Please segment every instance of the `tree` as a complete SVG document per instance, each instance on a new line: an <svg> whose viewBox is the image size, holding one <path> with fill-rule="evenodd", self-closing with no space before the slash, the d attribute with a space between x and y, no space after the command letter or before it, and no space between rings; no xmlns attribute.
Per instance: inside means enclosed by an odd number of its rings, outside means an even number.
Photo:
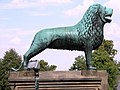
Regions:
<svg viewBox="0 0 120 90"><path fill-rule="evenodd" d="M21 56L19 55L18 54L15 50L16 49L10 49L10 50L5 52L5 54L3 58L3 62L6 66L6 69L9 70L13 67L16 68L18 68L20 64L20 63L22 60Z"/></svg>
<svg viewBox="0 0 120 90"><path fill-rule="evenodd" d="M69 70L71 71L72 70L83 70L87 69L85 59L83 55L77 57L76 56L75 61Z"/></svg>
<svg viewBox="0 0 120 90"><path fill-rule="evenodd" d="M46 62L43 60L41 60L40 63L40 71L53 71L58 67L54 65L48 65L48 62Z"/></svg>
<svg viewBox="0 0 120 90"><path fill-rule="evenodd" d="M117 66L120 72L120 60L117 64Z"/></svg>
<svg viewBox="0 0 120 90"><path fill-rule="evenodd" d="M93 52L92 57L92 65L98 69L96 70L106 70L108 73L109 90L112 90L116 84L116 76L118 72L118 67L116 61L115 62L114 58L117 53L117 51L118 50L114 49L113 48L114 45L112 40L104 40L102 44L98 49ZM81 62L83 62L83 60L86 61L84 60L83 56L81 60L81 57L78 57L78 58L74 63L72 67L80 65L80 64L77 63L80 63L84 65L81 65L82 67L86 64ZM79 70L79 67L77 67L77 70ZM87 68L85 67L83 68L81 69L83 69ZM75 70L75 68L72 69Z"/></svg>
<svg viewBox="0 0 120 90"><path fill-rule="evenodd" d="M109 86L110 90L111 90L115 87L116 83L116 76L118 72L118 69L116 61L115 62L114 58L117 53L117 51L118 50L114 49L113 48L114 45L112 40L104 40L102 44L98 49L93 52L93 58L92 56L93 64L97 69L103 69L107 70L108 74L108 78Z"/></svg>
<svg viewBox="0 0 120 90"><path fill-rule="evenodd" d="M104 40L100 48L99 46L99 49L103 49L102 48L106 51L107 51L107 52L112 59L114 59L115 55L117 54L117 50L113 48L114 45L112 40Z"/></svg>
<svg viewBox="0 0 120 90"><path fill-rule="evenodd" d="M21 60L21 56L19 56L15 50L16 49L11 49L8 51L6 51L4 56L0 63L0 90L10 90L8 79L8 70L9 72L11 68L14 67L16 68L19 67Z"/></svg>

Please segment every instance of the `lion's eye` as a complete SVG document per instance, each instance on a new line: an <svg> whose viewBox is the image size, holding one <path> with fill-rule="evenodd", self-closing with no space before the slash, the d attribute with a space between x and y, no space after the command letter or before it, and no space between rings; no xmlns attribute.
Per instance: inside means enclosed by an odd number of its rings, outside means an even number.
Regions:
<svg viewBox="0 0 120 90"><path fill-rule="evenodd" d="M104 7L105 13L106 15L106 7Z"/></svg>

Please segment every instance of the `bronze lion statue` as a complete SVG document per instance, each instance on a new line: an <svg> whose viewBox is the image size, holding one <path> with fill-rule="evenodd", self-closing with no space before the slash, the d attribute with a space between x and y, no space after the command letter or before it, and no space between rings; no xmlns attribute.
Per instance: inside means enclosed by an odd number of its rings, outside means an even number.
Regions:
<svg viewBox="0 0 120 90"><path fill-rule="evenodd" d="M109 8L103 7L102 5L98 4L94 4L90 6L86 12L83 17L76 25L67 27L62 27L46 29L42 30L37 33L36 34L34 38L30 48L29 49L24 55L24 59L21 65L21 66L24 65L24 67L27 67L29 60L33 57L41 52L47 48L54 49L72 50L84 51L85 53L87 69L93 69L91 62L92 50L94 50L100 46L102 42L104 37L103 32L103 28L105 24L106 23L110 23L111 21L110 17L112 16L113 10Z"/></svg>

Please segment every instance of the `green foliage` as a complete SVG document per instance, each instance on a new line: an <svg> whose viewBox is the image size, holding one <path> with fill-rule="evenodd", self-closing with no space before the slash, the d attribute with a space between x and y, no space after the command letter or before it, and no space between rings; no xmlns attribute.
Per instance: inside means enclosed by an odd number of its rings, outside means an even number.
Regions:
<svg viewBox="0 0 120 90"><path fill-rule="evenodd" d="M16 67L15 68L19 67L21 60L21 55L20 57L14 49L10 49L9 51L6 51L4 56L3 59L0 60L0 90L10 90L8 79L8 73L12 67Z"/></svg>
<svg viewBox="0 0 120 90"><path fill-rule="evenodd" d="M104 40L102 45L101 46L100 48L99 46L100 50L102 48L106 51L107 51L107 52L111 58L115 58L113 57L117 54L117 50L113 48L114 45L112 40Z"/></svg>
<svg viewBox="0 0 120 90"><path fill-rule="evenodd" d="M10 90L10 89L7 78L7 73L3 65L2 60L0 63L0 90Z"/></svg>
<svg viewBox="0 0 120 90"><path fill-rule="evenodd" d="M17 52L16 53L15 49L10 49L10 50L5 52L5 54L3 58L3 63L6 67L7 70L9 70L13 67L18 68L20 64L21 60L22 62L21 56L19 56Z"/></svg>
<svg viewBox="0 0 120 90"><path fill-rule="evenodd" d="M48 65L48 62L46 62L43 60L41 60L40 63L40 71L53 71L58 67L54 65Z"/></svg>
<svg viewBox="0 0 120 90"><path fill-rule="evenodd" d="M120 60L117 64L117 66L120 72Z"/></svg>
<svg viewBox="0 0 120 90"><path fill-rule="evenodd" d="M109 90L113 90L114 86L115 88L116 82L116 76L118 72L118 66L120 66L119 63L118 65L114 59L114 57L117 53L117 51L118 50L114 49L113 48L114 45L112 40L104 40L102 44L98 49L93 52L92 57L92 62L93 66L97 68L97 70L105 70L109 73L108 74ZM85 64L85 60L83 56L78 56L75 60L74 64L73 65L70 70L77 70L86 69Z"/></svg>
<svg viewBox="0 0 120 90"><path fill-rule="evenodd" d="M83 70L87 69L84 56L82 55L77 57L76 56L75 61L69 70L71 71L72 70Z"/></svg>
<svg viewBox="0 0 120 90"><path fill-rule="evenodd" d="M117 53L117 51L118 50L114 49L113 48L114 45L112 40L104 40L102 44L98 49L93 52L93 58L92 56L93 64L97 69L102 69L107 70L108 74L108 78L109 86L110 90L112 88L113 89L116 84L116 76L118 72L118 69L116 61L115 62L114 57Z"/></svg>

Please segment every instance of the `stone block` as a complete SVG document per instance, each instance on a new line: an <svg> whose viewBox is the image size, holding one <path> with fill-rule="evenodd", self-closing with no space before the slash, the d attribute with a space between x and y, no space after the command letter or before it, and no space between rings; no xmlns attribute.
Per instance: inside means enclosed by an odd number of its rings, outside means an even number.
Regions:
<svg viewBox="0 0 120 90"><path fill-rule="evenodd" d="M83 70L79 71L53 71L39 72L39 90L108 90L108 75L106 71L102 70L101 71L99 70ZM18 72L10 72L9 81L10 85L12 89L13 90L35 90L35 80L34 71L20 71Z"/></svg>

